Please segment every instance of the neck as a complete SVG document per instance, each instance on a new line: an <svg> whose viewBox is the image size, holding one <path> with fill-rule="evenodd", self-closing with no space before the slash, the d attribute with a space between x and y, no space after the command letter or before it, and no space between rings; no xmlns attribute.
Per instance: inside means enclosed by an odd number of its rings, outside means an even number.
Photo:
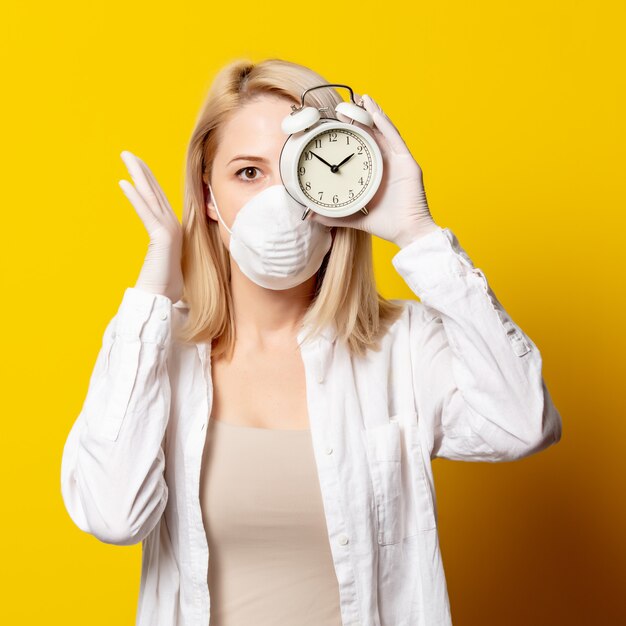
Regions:
<svg viewBox="0 0 626 626"><path fill-rule="evenodd" d="M273 290L259 286L242 273L236 263L231 260L231 291L234 309L234 318L237 341L253 347L261 348L291 342L300 330L302 319L314 296L317 273L302 283L291 288L283 290Z"/></svg>

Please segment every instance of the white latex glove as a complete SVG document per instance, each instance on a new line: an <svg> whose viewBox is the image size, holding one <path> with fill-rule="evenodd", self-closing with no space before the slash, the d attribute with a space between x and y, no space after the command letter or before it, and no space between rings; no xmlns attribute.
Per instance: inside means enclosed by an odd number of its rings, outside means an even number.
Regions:
<svg viewBox="0 0 626 626"><path fill-rule="evenodd" d="M135 209L147 230L150 240L147 253L135 287L149 292L166 296L174 303L181 299L183 292L183 278L181 266L182 246L182 226L173 211L165 195L147 165L139 158L128 151L122 151L121 156L136 187L123 179L119 181L119 185Z"/></svg>
<svg viewBox="0 0 626 626"><path fill-rule="evenodd" d="M383 175L379 188L366 207L369 215L364 215L361 211L349 216L335 218L323 216L312 211L309 218L328 226L350 227L362 230L403 247L421 235L439 228L431 216L424 189L421 168L415 160L397 129L378 104L369 95L363 95L362 100L366 110L372 114L375 123L372 128L357 122L353 122L372 136L380 147L383 159ZM350 122L344 115L338 114L339 120ZM354 94L357 103L360 97Z"/></svg>

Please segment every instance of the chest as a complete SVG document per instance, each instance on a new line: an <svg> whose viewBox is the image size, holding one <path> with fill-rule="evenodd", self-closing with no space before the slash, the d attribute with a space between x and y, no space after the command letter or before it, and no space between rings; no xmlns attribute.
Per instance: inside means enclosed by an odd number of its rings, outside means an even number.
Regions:
<svg viewBox="0 0 626 626"><path fill-rule="evenodd" d="M236 349L232 359L220 358L212 360L213 398L211 418L243 426L277 429L309 429L309 420L306 397L305 367L299 350L296 346L264 351L240 349Z"/></svg>

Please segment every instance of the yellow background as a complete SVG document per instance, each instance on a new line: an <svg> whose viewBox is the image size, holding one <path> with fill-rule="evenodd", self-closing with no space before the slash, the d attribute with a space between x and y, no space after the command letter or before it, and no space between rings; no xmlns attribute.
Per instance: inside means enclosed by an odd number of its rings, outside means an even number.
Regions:
<svg viewBox="0 0 626 626"><path fill-rule="evenodd" d="M275 56L309 65L331 82L344 82L376 99L397 126L421 166L434 220L452 229L514 319L536 341L544 358L544 376L564 422L562 442L544 453L510 464L435 462L441 542L455 626L615 625L624 622L625 534L624 269L624 90L624 2L431 2L288 3L39 2L4 6L0 22L3 60L2 135L3 372L2 496L1 621L5 624L134 624L142 547L111 547L78 530L64 511L59 481L62 446L81 407L106 323L115 313L126 287L134 285L148 244L144 227L116 182L128 174L118 154L127 148L148 162L180 218L184 154L195 116L216 71L229 60L244 56L256 61ZM380 290L388 297L414 297L390 263L395 246L376 239L376 268Z"/></svg>

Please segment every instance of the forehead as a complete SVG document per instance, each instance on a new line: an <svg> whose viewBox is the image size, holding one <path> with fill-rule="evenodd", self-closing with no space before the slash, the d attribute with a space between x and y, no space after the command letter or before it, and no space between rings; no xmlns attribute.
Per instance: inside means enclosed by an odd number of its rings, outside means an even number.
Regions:
<svg viewBox="0 0 626 626"><path fill-rule="evenodd" d="M229 159L237 153L256 154L263 156L263 152L278 143L282 146L287 138L281 127L282 119L291 113L291 105L295 102L286 98L269 95L258 96L231 114L226 122L222 125L218 150L224 158Z"/></svg>

